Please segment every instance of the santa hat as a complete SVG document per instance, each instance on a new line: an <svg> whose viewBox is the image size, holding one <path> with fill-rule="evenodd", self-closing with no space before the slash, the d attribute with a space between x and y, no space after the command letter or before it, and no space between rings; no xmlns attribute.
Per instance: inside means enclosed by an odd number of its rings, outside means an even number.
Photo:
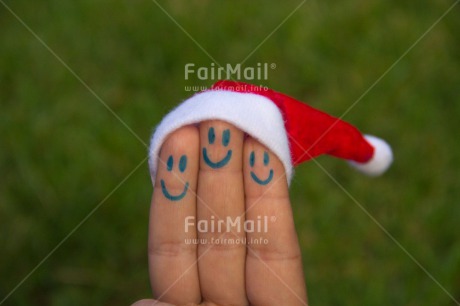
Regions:
<svg viewBox="0 0 460 306"><path fill-rule="evenodd" d="M158 157L161 146L170 133L183 126L216 119L228 122L255 138L278 156L285 168L288 183L292 180L294 166L322 154L327 154L350 161L351 165L360 171L371 176L381 175L389 167L393 158L390 146L383 140L373 136L361 134L358 129L346 122L331 116L284 94L262 87L240 82L228 81L219 81L210 89L196 94L182 103L167 115L157 127L152 137L149 153L150 172L154 181L158 165Z"/></svg>

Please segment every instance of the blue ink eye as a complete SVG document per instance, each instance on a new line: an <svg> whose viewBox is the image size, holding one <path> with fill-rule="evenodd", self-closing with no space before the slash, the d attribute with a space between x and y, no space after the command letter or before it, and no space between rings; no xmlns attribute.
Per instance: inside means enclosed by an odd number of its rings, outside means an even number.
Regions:
<svg viewBox="0 0 460 306"><path fill-rule="evenodd" d="M256 162L256 155L253 150L251 153L251 155L249 155L249 164L252 166L250 167L254 167L254 163Z"/></svg>
<svg viewBox="0 0 460 306"><path fill-rule="evenodd" d="M264 165L267 166L269 162L269 154L266 152L264 152Z"/></svg>
<svg viewBox="0 0 460 306"><path fill-rule="evenodd" d="M213 127L211 127L208 132L208 140L210 144L213 144L215 140L215 131Z"/></svg>
<svg viewBox="0 0 460 306"><path fill-rule="evenodd" d="M167 161L167 170L170 171L172 170L173 166L173 157L174 156L170 155Z"/></svg>
<svg viewBox="0 0 460 306"><path fill-rule="evenodd" d="M187 159L186 155L182 155L179 162L179 168L180 172L184 172L186 168L187 163Z"/></svg>
<svg viewBox="0 0 460 306"><path fill-rule="evenodd" d="M223 131L222 142L222 143L225 147L228 146L228 145L230 141L230 131L231 130L227 129Z"/></svg>
<svg viewBox="0 0 460 306"><path fill-rule="evenodd" d="M255 163L255 154L253 150L250 155L249 162L250 162L250 166L253 167Z"/></svg>

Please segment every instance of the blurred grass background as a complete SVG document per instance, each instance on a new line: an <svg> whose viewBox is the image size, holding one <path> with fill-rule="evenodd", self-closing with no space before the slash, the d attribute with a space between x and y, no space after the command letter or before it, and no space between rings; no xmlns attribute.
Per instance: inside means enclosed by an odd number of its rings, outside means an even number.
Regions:
<svg viewBox="0 0 460 306"><path fill-rule="evenodd" d="M310 305L453 305L457 304L362 210L367 210L455 299L460 300L460 178L459 116L460 112L460 4L454 9L421 40L344 118L362 130L385 138L392 144L396 158L393 167L381 178L369 179L349 169L345 163L324 156L317 160L359 203L363 209L348 197L314 162L299 167L290 190L303 256ZM146 157L146 148L0 3L0 301L98 204ZM153 127L171 108L191 94L183 89L187 85L211 85L214 81L184 80L184 64L209 67L213 61L153 2L148 0L3 1L70 67L147 144ZM454 2L450 0L414 1L308 0L250 56L244 66L255 66L259 63L276 63L276 69L269 71L269 78L259 83L294 96L334 115L341 116ZM101 205L94 214L5 301L3 305L128 305L135 300L150 296L146 252L148 213L152 189L146 162ZM301 1L159 1L170 15L220 64L237 64L245 58L298 6Z"/></svg>

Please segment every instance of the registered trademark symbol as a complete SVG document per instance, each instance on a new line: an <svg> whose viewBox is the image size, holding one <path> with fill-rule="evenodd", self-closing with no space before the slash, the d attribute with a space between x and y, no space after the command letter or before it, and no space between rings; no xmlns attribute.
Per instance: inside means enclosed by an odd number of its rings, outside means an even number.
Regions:
<svg viewBox="0 0 460 306"><path fill-rule="evenodd" d="M277 216L271 216L270 220L271 222L275 222L277 218L275 217Z"/></svg>
<svg viewBox="0 0 460 306"><path fill-rule="evenodd" d="M276 69L276 64L275 63L271 63L270 66L271 69Z"/></svg>

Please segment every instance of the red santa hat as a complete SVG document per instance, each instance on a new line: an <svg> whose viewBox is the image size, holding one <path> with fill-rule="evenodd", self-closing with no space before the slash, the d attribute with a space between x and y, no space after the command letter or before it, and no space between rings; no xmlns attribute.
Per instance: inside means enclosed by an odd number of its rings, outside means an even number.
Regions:
<svg viewBox="0 0 460 306"><path fill-rule="evenodd" d="M183 126L198 123L202 121L218 119L232 124L258 140L275 154L283 163L289 184L293 175L293 167L322 154L327 154L347 160L354 167L360 171L371 176L381 175L390 165L393 159L392 151L389 145L383 140L373 136L361 134L359 130L350 124L327 114L284 94L262 87L240 82L228 81L219 81L210 89L196 94L182 103L167 115L157 127L152 137L149 153L150 172L154 181L158 165L158 157L161 146L170 133Z"/></svg>

